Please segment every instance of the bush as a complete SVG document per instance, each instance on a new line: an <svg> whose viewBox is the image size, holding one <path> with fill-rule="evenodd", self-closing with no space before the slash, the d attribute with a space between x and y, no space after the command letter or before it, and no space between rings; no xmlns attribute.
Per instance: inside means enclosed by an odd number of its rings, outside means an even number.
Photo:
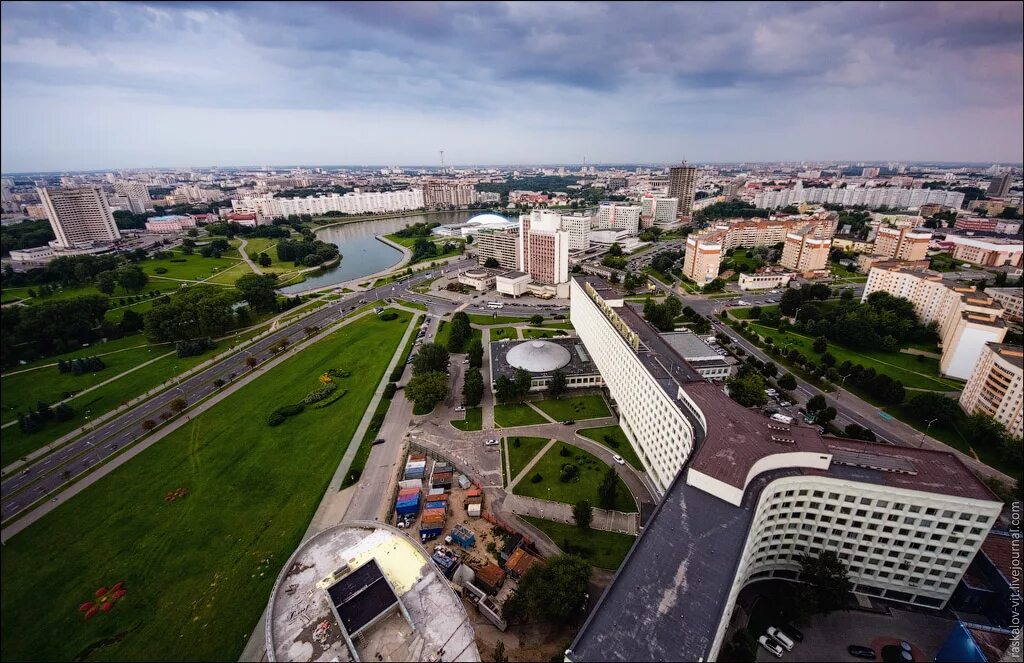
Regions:
<svg viewBox="0 0 1024 663"><path fill-rule="evenodd" d="M337 401L344 396L347 392L347 390L343 390L336 392L331 398L319 402L313 406L316 409L321 409L326 407L332 404Z"/></svg>
<svg viewBox="0 0 1024 663"><path fill-rule="evenodd" d="M382 313L378 316L380 320L385 321L389 321L394 320L398 318L398 314L392 311L388 311Z"/></svg>
<svg viewBox="0 0 1024 663"><path fill-rule="evenodd" d="M397 390L397 385L393 382L389 382L386 386L383 393L383 397L388 400L392 399Z"/></svg>
<svg viewBox="0 0 1024 663"><path fill-rule="evenodd" d="M199 339L177 341L175 345L176 356L180 358L199 355L208 350L214 348L217 344L209 337Z"/></svg>
<svg viewBox="0 0 1024 663"><path fill-rule="evenodd" d="M154 268L154 273L159 274L164 274L168 272L168 268L164 267L161 266L159 267Z"/></svg>
<svg viewBox="0 0 1024 663"><path fill-rule="evenodd" d="M513 447L518 448L522 445L521 444L520 438L516 437L513 442Z"/></svg>
<svg viewBox="0 0 1024 663"><path fill-rule="evenodd" d="M296 415L300 413L304 410L305 405L301 402L299 403L282 406L274 410L268 418L268 425L275 426L283 422L287 417Z"/></svg>
<svg viewBox="0 0 1024 663"><path fill-rule="evenodd" d="M564 446L562 446L559 451L560 456L565 457L570 457L572 454L568 447Z"/></svg>
<svg viewBox="0 0 1024 663"><path fill-rule="evenodd" d="M389 381L393 383L400 381L404 373L405 365L400 364L392 371L389 377Z"/></svg>
<svg viewBox="0 0 1024 663"><path fill-rule="evenodd" d="M577 480L579 475L579 469L574 463L567 463L562 466L560 477L560 482L567 483Z"/></svg>
<svg viewBox="0 0 1024 663"><path fill-rule="evenodd" d="M310 405L323 400L332 394L337 389L337 385L331 382L309 393L302 401L303 404Z"/></svg>
<svg viewBox="0 0 1024 663"><path fill-rule="evenodd" d="M543 481L543 476L539 473L535 472L533 476L531 478L531 483L539 483Z"/></svg>
<svg viewBox="0 0 1024 663"><path fill-rule="evenodd" d="M279 413L277 410L271 413L268 419L268 425L272 426L276 426L284 422L286 418L284 415Z"/></svg>

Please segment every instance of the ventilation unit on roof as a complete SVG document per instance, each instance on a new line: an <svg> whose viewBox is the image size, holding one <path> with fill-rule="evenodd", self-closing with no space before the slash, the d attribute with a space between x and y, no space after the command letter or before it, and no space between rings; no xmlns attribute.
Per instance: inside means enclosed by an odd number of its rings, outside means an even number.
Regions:
<svg viewBox="0 0 1024 663"><path fill-rule="evenodd" d="M785 444L795 444L795 439L790 437L786 437L775 435L770 436L771 441L780 443Z"/></svg>

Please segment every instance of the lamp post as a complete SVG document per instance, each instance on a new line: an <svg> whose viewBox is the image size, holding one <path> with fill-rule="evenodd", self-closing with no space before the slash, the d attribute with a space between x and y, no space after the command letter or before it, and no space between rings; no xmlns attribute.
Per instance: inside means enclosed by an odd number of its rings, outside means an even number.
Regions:
<svg viewBox="0 0 1024 663"><path fill-rule="evenodd" d="M930 426L938 420L938 418L934 418L933 420L927 421L926 430L922 432L919 438L919 448L923 447L923 440L926 435L930 429Z"/></svg>

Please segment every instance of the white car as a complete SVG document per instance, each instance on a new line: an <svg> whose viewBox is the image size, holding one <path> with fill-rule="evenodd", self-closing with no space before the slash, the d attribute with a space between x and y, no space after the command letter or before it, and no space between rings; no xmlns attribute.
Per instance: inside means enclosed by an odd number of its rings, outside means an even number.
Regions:
<svg viewBox="0 0 1024 663"><path fill-rule="evenodd" d="M788 651L792 651L794 644L793 640L787 636L784 632L773 626L767 629L767 634L777 642L783 646Z"/></svg>
<svg viewBox="0 0 1024 663"><path fill-rule="evenodd" d="M496 446L500 443L498 439L489 439L485 441L485 446Z"/></svg>
<svg viewBox="0 0 1024 663"><path fill-rule="evenodd" d="M776 657L781 658L783 654L783 647L767 636L763 635L758 638L759 644L768 651L776 656Z"/></svg>
<svg viewBox="0 0 1024 663"><path fill-rule="evenodd" d="M621 456L617 455L613 455L613 460L617 463L624 466L625 462L624 460Z"/></svg>
<svg viewBox="0 0 1024 663"><path fill-rule="evenodd" d="M460 412L465 410L465 406L461 405L455 408L455 411L459 411Z"/></svg>

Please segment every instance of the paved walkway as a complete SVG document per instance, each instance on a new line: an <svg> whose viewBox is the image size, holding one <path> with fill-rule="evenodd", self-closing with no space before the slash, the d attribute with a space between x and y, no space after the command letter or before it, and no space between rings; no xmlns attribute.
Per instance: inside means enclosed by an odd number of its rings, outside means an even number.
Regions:
<svg viewBox="0 0 1024 663"><path fill-rule="evenodd" d="M242 259L256 275L263 275L261 268L256 263L252 261L245 250L248 241L246 238L242 238L238 248L238 252Z"/></svg>
<svg viewBox="0 0 1024 663"><path fill-rule="evenodd" d="M511 492L517 484L522 480L551 448L559 440L555 439L550 439L545 445L515 477L510 477L507 488ZM503 444L508 445L508 438L506 437Z"/></svg>
<svg viewBox="0 0 1024 663"><path fill-rule="evenodd" d="M507 493L503 502L503 508L518 515L530 516L563 523L575 525L575 520L573 514L573 505ZM639 530L639 513L625 513L594 508L591 529L616 532L637 536Z"/></svg>

